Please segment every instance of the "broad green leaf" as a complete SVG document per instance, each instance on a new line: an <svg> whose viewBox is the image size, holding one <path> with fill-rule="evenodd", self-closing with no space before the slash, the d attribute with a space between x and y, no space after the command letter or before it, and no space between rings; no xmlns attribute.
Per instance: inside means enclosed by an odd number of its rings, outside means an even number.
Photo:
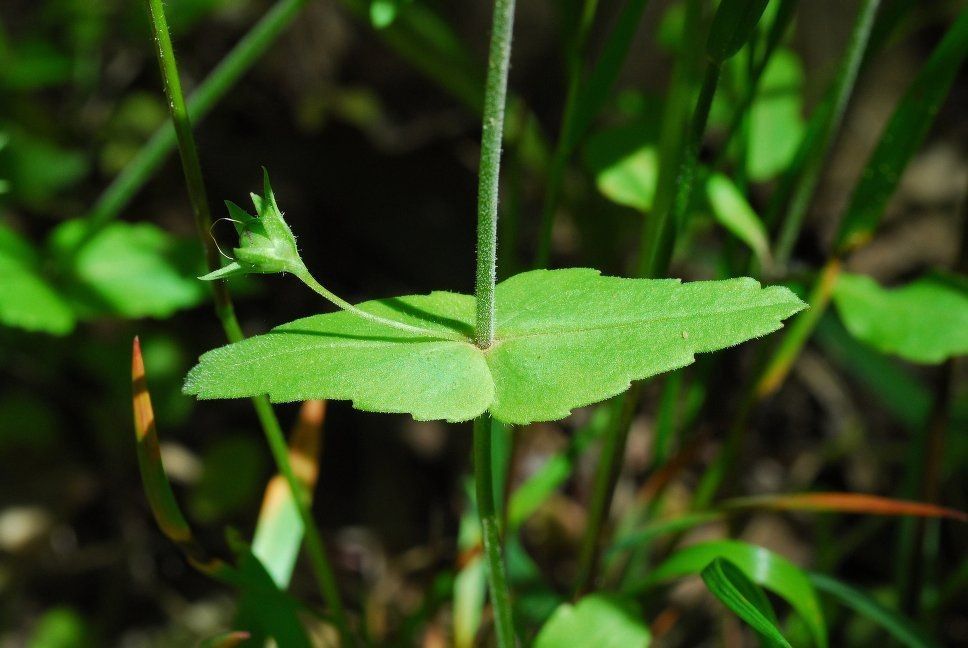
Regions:
<svg viewBox="0 0 968 648"><path fill-rule="evenodd" d="M705 567L700 574L708 589L725 605L749 625L771 646L792 647L776 626L776 617L767 597L757 585L749 580L740 569L724 558L716 558Z"/></svg>
<svg viewBox="0 0 968 648"><path fill-rule="evenodd" d="M9 142L0 152L0 176L8 182L11 195L18 201L39 209L58 193L79 181L88 172L88 159L83 153L63 148L53 142L36 137L20 129L14 128L8 132Z"/></svg>
<svg viewBox="0 0 968 648"><path fill-rule="evenodd" d="M834 301L844 325L853 336L882 352L894 354L911 361L922 363L939 363L950 357L968 353L968 283L960 277L926 276L899 288L885 289L869 277L844 273L839 278L834 291Z"/></svg>
<svg viewBox="0 0 968 648"><path fill-rule="evenodd" d="M633 588L635 592L646 590L657 584L685 576L698 574L715 558L725 558L737 566L753 582L775 593L793 607L807 625L816 646L826 648L827 644L826 626L819 600L812 584L801 569L784 558L762 547L735 540L723 540L694 545L679 550L652 571L645 580Z"/></svg>
<svg viewBox="0 0 968 648"><path fill-rule="evenodd" d="M910 620L896 611L886 608L863 592L851 586L823 574L809 573L809 579L817 589L832 596L848 607L878 624L902 644L911 648L938 648L938 644L933 641Z"/></svg>
<svg viewBox="0 0 968 648"><path fill-rule="evenodd" d="M716 173L708 179L706 187L708 201L715 219L730 232L749 246L762 266L769 265L769 241L765 227L740 190L726 176Z"/></svg>
<svg viewBox="0 0 968 648"><path fill-rule="evenodd" d="M842 252L865 242L872 236L905 168L927 134L947 94L968 51L968 8L963 8L955 23L945 35L898 104L864 170L852 196L836 240L836 248Z"/></svg>
<svg viewBox="0 0 968 648"><path fill-rule="evenodd" d="M590 138L585 150L585 161L595 177L596 186L605 197L616 203L643 211L651 210L658 176L658 154L652 137L648 137L640 126L618 128L596 134Z"/></svg>
<svg viewBox="0 0 968 648"><path fill-rule="evenodd" d="M565 603L559 606L552 616L539 632L533 644L533 648L563 648L567 646L586 646L598 648L645 648L651 643L651 635L633 602L609 594L594 594L582 598L577 604Z"/></svg>
<svg viewBox="0 0 968 648"><path fill-rule="evenodd" d="M81 219L65 222L52 234L51 247L55 255L72 259L66 270L66 289L76 310L82 316L118 315L131 318L148 317L166 318L178 310L197 305L206 295L206 287L195 279L200 265L200 251L196 243L178 240L157 227L147 223L132 224L121 222L112 223L96 234L79 249L71 251L85 236L87 223Z"/></svg>
<svg viewBox="0 0 968 648"><path fill-rule="evenodd" d="M797 55L789 49L781 48L774 53L764 71L757 94L749 109L748 171L752 180L757 181L769 180L786 168L795 154L805 129L801 91L804 81L803 69Z"/></svg>
<svg viewBox="0 0 968 648"><path fill-rule="evenodd" d="M68 304L40 274L40 262L29 243L7 228L0 224L0 324L29 330L57 334L67 334L73 327L76 320Z"/></svg>
<svg viewBox="0 0 968 648"><path fill-rule="evenodd" d="M803 308L803 303L784 287L763 287L749 278L683 284L677 280L646 280L602 276L596 269L569 269L525 272L500 283L496 290L496 338L491 348L482 351L469 341L476 308L473 297L443 292L365 302L358 307L368 312L440 333L440 337L392 329L345 311L296 320L263 335L205 353L186 379L185 392L203 398L237 398L266 393L276 402L312 399L351 399L358 410L409 413L418 419L469 420L489 410L496 419L511 425L564 418L574 408L597 402L626 390L631 382L690 364L695 354L722 349L779 329L782 320ZM443 339L459 333L465 340Z"/></svg>

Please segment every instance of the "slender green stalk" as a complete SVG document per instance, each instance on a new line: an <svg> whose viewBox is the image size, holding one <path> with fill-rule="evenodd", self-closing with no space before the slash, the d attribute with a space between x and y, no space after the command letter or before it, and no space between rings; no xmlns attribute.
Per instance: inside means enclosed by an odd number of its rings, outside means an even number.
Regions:
<svg viewBox="0 0 968 648"><path fill-rule="evenodd" d="M498 646L502 648L515 646L515 641L510 596L503 556L499 517L495 501L493 474L492 432L491 417L485 414L474 420L474 468L476 483L476 493L485 558L487 562L488 579L494 613L494 619Z"/></svg>
<svg viewBox="0 0 968 648"><path fill-rule="evenodd" d="M188 99L187 108L189 118L196 123L200 122L276 40L309 0L279 0L251 29L235 46L203 81ZM89 223L89 236L116 217L158 169L176 145L176 134L172 124L166 123L155 132L147 143L99 197L88 215Z"/></svg>
<svg viewBox="0 0 968 648"><path fill-rule="evenodd" d="M534 264L536 268L546 267L550 259L551 238L555 213L558 209L565 170L573 148L569 140L578 96L581 88L582 74L582 56L589 31L594 19L599 0L585 0L579 20L568 48L567 87L562 118L562 125L550 165L545 197L540 221L538 246Z"/></svg>
<svg viewBox="0 0 968 648"><path fill-rule="evenodd" d="M477 267L475 293L477 308L475 339L479 348L488 349L494 341L497 228L501 147L503 133L515 0L495 0L486 80L479 174L477 241ZM484 414L474 421L474 468L477 498L498 646L502 648L515 646L511 604L503 557L499 519L494 497L494 470L491 443L492 426L490 415Z"/></svg>
<svg viewBox="0 0 968 648"><path fill-rule="evenodd" d="M681 49L677 58L662 124L662 138L660 142L660 173L654 212L644 220L640 259L640 273L646 277L664 274L674 246L675 228L664 226L673 211L677 192L676 187L687 141L685 129L700 48L697 37L702 11L700 0L690 0L687 5ZM574 593L578 595L588 590L595 580L603 534L616 484L621 470L630 423L641 391L640 383L634 383L626 393L613 399L606 405L610 410L610 420L603 437L602 451L596 471L589 506L589 515L579 551L579 566Z"/></svg>
<svg viewBox="0 0 968 648"><path fill-rule="evenodd" d="M579 555L578 572L573 598L578 598L593 588L601 554L602 539L608 518L612 498L621 470L632 417L641 391L641 383L634 383L624 397L613 399L608 405L611 417L602 442L601 452L595 472L592 494L589 504L588 517Z"/></svg>
<svg viewBox="0 0 968 648"><path fill-rule="evenodd" d="M199 235L206 250L206 261L210 270L217 270L221 265L217 248L209 235L211 219L206 192L188 111L182 90L162 0L148 0L148 10L152 25L155 45L188 190ZM277 418L267 398L263 396L251 399L278 468L289 486L304 526L307 548L322 595L331 609L335 622L341 633L350 640L349 626L332 570L327 559L321 537L310 512L309 495L298 481L289 460L287 444ZM217 314L230 342L236 342L244 337L235 314L230 296L223 281L216 281L213 286Z"/></svg>
<svg viewBox="0 0 968 648"><path fill-rule="evenodd" d="M774 259L779 269L786 265L800 232L805 215L813 197L824 167L824 163L841 123L867 48L880 0L864 0L861 6L847 45L847 49L830 93L818 110L823 111L816 133L804 138L803 143L794 160L794 165L802 159L802 167L794 182L790 200L775 247Z"/></svg>
<svg viewBox="0 0 968 648"><path fill-rule="evenodd" d="M496 258L500 163L513 23L515 0L495 0L493 22L486 84L479 171L477 239L477 266L475 292L477 302L476 323L476 344L486 350L494 341L494 293L496 281Z"/></svg>
<svg viewBox="0 0 968 648"><path fill-rule="evenodd" d="M306 267L302 265L302 268L292 273L315 292L339 308L352 313L366 320L385 326L406 332L437 338L466 342L467 338L456 331L449 332L410 325L402 322L381 317L363 310L349 303L326 288L316 280Z"/></svg>

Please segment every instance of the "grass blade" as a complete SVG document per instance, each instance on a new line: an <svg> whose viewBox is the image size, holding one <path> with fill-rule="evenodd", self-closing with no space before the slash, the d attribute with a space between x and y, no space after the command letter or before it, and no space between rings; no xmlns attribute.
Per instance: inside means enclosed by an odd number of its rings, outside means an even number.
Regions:
<svg viewBox="0 0 968 648"><path fill-rule="evenodd" d="M820 603L813 585L801 569L778 554L759 546L733 540L723 540L689 546L676 552L651 572L647 578L630 588L633 593L643 592L661 583L685 576L698 574L711 562L717 558L724 558L732 562L753 582L775 593L789 603L805 622L816 646L824 648L828 645L826 625Z"/></svg>
<svg viewBox="0 0 968 648"><path fill-rule="evenodd" d="M716 558L701 571L700 575L709 590L726 606L749 625L771 646L792 647L776 626L776 617L767 597L759 587L754 583L737 567L726 559Z"/></svg>
<svg viewBox="0 0 968 648"><path fill-rule="evenodd" d="M876 623L902 644L911 648L940 648L938 644L923 635L911 620L897 612L885 607L860 590L823 574L811 573L808 576L812 584L819 590L834 597L843 604Z"/></svg>
<svg viewBox="0 0 968 648"><path fill-rule="evenodd" d="M732 499L723 503L723 509L728 510L747 509L785 511L837 512L887 516L908 516L946 518L968 523L968 513L928 503L900 500L860 493L836 492L822 492L758 496Z"/></svg>
<svg viewBox="0 0 968 648"><path fill-rule="evenodd" d="M968 51L968 9L963 9L956 21L936 48L900 101L867 164L855 190L836 239L836 249L841 254L869 240L881 219L888 200L893 193L905 168L927 134L942 103L946 96Z"/></svg>
<svg viewBox="0 0 968 648"><path fill-rule="evenodd" d="M216 558L210 558L197 542L177 502L163 465L150 395L147 385L146 376L139 338L135 337L133 342L132 365L133 406L137 456L145 494L152 513L161 532L181 550L190 564L202 573L222 581L233 581L233 569L227 564Z"/></svg>
<svg viewBox="0 0 968 648"><path fill-rule="evenodd" d="M252 544L252 552L262 563L280 589L285 589L290 581L302 541L304 529L296 504L282 474L277 474L271 479L266 488ZM292 433L289 448L290 460L297 478L307 493L313 493L319 473L319 464L323 425L325 414L325 401L313 400L305 402L300 410L298 421Z"/></svg>

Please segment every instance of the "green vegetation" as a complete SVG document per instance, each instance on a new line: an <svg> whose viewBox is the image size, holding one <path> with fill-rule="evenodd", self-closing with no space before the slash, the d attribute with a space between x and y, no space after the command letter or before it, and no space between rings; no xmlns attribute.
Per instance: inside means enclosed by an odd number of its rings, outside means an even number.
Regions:
<svg viewBox="0 0 968 648"><path fill-rule="evenodd" d="M167 645L608 647L753 643L768 646L954 645L966 639L957 620L967 588L964 481L968 395L959 363L968 352L968 248L957 84L968 49L968 10L953 3L863 0L850 10L788 0L567 0L547 7L501 0L475 7L429 0L229 0L105 3L60 1L0 9L0 445L0 644L39 646ZM213 218L212 198L250 190L263 162L261 193L252 193L253 213L227 199L225 217ZM684 579L700 588L671 591ZM282 421L297 420L287 441Z"/></svg>

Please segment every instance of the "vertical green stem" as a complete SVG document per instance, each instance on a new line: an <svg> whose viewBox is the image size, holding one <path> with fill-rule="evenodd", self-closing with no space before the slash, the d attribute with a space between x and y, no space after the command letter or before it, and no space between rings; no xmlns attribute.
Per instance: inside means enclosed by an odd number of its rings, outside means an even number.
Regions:
<svg viewBox="0 0 968 648"><path fill-rule="evenodd" d="M309 0L279 0L251 29L199 85L197 89L186 101L189 117L196 123L205 117L215 105L270 47ZM176 144L176 133L169 122L158 129L133 159L111 183L99 197L89 213L89 236L115 218L164 161Z"/></svg>
<svg viewBox="0 0 968 648"><path fill-rule="evenodd" d="M494 336L494 294L496 279L496 256L500 163L513 23L515 0L495 0L485 93L479 174L477 241L477 266L475 292L477 302L476 341L478 346L485 349L492 344Z"/></svg>
<svg viewBox="0 0 968 648"><path fill-rule="evenodd" d="M494 491L491 417L486 414L475 419L473 432L474 462L477 501L492 604L494 609L494 619L498 646L502 648L515 646L515 641L510 596L503 556L500 527Z"/></svg>
<svg viewBox="0 0 968 648"><path fill-rule="evenodd" d="M205 247L208 269L213 270L220 268L219 253L209 234L211 219L206 192L188 111L182 90L162 0L148 0L148 10L153 30L153 36L180 156L198 233ZM307 548L322 595L331 609L340 632L349 639L349 626L332 571L327 559L321 537L310 512L309 495L300 484L289 461L287 444L277 418L267 398L263 396L251 399L278 468L290 488L305 529ZM244 337L235 314L230 295L223 281L212 282L217 314L230 342L239 341Z"/></svg>
<svg viewBox="0 0 968 648"><path fill-rule="evenodd" d="M485 93L479 174L477 264L475 297L477 306L475 337L478 347L488 349L494 341L497 226L499 190L500 163L515 0L495 0ZM474 467L476 490L498 645L503 648L515 645L510 598L503 559L498 515L495 504L491 439L492 429L490 415L484 414L476 419L474 425Z"/></svg>
<svg viewBox="0 0 968 648"><path fill-rule="evenodd" d="M563 179L574 144L571 135L577 99L581 88L582 74L581 56L597 9L598 0L585 0L574 35L569 46L567 70L568 74L567 87L561 128L550 165L548 179L540 221L538 246L534 264L535 268L546 268L550 260L552 232L555 214L559 206Z"/></svg>
<svg viewBox="0 0 968 648"><path fill-rule="evenodd" d="M859 12L847 45L847 49L830 92L818 109L820 114L817 132L809 132L795 158L793 166L801 170L793 182L789 205L776 244L774 258L779 268L784 267L788 261L801 229L805 215L820 179L826 157L841 123L867 48L880 0L864 0Z"/></svg>

